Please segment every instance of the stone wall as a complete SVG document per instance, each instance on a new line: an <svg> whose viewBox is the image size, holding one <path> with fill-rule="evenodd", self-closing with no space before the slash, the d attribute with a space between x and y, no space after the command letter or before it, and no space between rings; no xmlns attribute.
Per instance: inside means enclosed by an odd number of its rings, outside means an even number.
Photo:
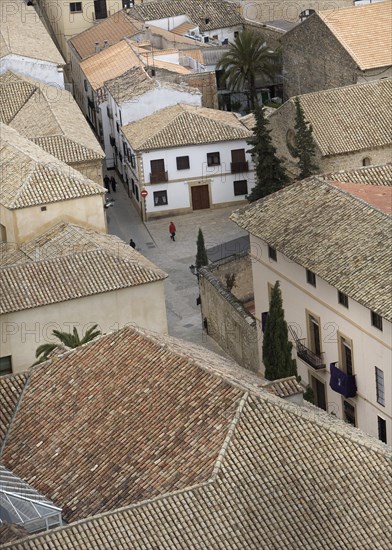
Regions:
<svg viewBox="0 0 392 550"><path fill-rule="evenodd" d="M336 39L333 34L317 15L313 15L282 37L282 51L284 78L283 87L284 99L297 95L353 84L357 82L357 69L354 61Z"/></svg>
<svg viewBox="0 0 392 550"><path fill-rule="evenodd" d="M281 44L281 39L285 33L285 31L274 27L268 26L262 23L258 23L249 21L245 21L244 28L257 34L262 36L263 40L267 43L268 46L274 50L278 49Z"/></svg>
<svg viewBox="0 0 392 550"><path fill-rule="evenodd" d="M269 118L269 126L273 143L277 150L277 154L283 161L288 174L291 179L296 179L299 173L297 159L292 156L287 144L287 132L290 130L294 131L295 119L295 108L293 102L287 102L273 113ZM372 165L384 164L391 161L391 146L386 146L377 148L355 151L349 153L322 157L320 150L316 146L316 152L315 159L319 167L319 173L325 173L362 168L364 158L369 158Z"/></svg>
<svg viewBox="0 0 392 550"><path fill-rule="evenodd" d="M245 309L242 303L232 294L228 290L225 283L220 280L225 281L224 273L236 273L237 284L237 294L243 292L249 296L249 282L251 278L251 265L249 256L238 255L238 266L236 262L237 257L232 257L225 267L219 263L216 276L216 270L214 266L200 269L199 283L201 300L201 309L204 326L208 333L222 348L229 355L241 366L256 373L260 371L259 364L256 321L253 315ZM241 272L245 267L250 273L246 274Z"/></svg>
<svg viewBox="0 0 392 550"><path fill-rule="evenodd" d="M217 279L218 279L220 283L226 287L226 274L230 275L233 274L235 278L235 283L231 291L231 292L235 298L242 302L246 302L253 299L253 284L251 264L251 258L247 252L234 255L214 263L210 270Z"/></svg>
<svg viewBox="0 0 392 550"><path fill-rule="evenodd" d="M191 87L198 89L202 94L202 106L208 108L218 109L218 105L217 88L215 72L211 71L207 72L193 73L186 75L180 75L174 72L159 68L155 68L155 73L156 77L164 81L179 84L184 83Z"/></svg>

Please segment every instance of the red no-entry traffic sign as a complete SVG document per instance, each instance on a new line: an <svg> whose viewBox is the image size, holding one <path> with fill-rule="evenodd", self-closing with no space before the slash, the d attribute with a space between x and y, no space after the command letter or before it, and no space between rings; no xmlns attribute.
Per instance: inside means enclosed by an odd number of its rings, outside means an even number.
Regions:
<svg viewBox="0 0 392 550"><path fill-rule="evenodd" d="M146 189L142 189L141 191L141 195L144 199L145 198L148 196L148 191Z"/></svg>

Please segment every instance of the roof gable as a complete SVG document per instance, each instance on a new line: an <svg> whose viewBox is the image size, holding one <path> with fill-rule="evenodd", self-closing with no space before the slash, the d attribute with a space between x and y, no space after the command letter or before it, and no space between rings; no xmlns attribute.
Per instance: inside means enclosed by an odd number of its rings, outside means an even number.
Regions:
<svg viewBox="0 0 392 550"><path fill-rule="evenodd" d="M184 145L193 145L249 138L253 134L242 123L235 114L191 105L179 104L172 107L168 107L138 121L129 124L123 127L123 133L129 141L134 150L146 150L159 149Z"/></svg>
<svg viewBox="0 0 392 550"><path fill-rule="evenodd" d="M2 0L1 5L0 38L0 59L10 54L51 63L60 66L64 66L65 62L33 6L29 6L21 0L15 0L12 4L8 4L8 8L12 5L12 8L7 9L7 1Z"/></svg>
<svg viewBox="0 0 392 550"><path fill-rule="evenodd" d="M126 40L122 40L116 44L107 48L85 60L80 63L80 67L94 90L102 88L105 82L115 78L132 68L138 66L142 67L143 64L133 49L130 41Z"/></svg>
<svg viewBox="0 0 392 550"><path fill-rule="evenodd" d="M168 0L163 3L156 1L147 2L143 4L135 5L130 11L131 14L135 12L146 21L150 21L164 19L181 15L186 15L189 19L199 26L201 32L234 26L242 25L244 21L236 5L226 1L212 2L205 2L202 0Z"/></svg>
<svg viewBox="0 0 392 550"><path fill-rule="evenodd" d="M5 459L16 463L18 453L28 457L27 463L20 461L17 468L50 494L54 489L56 499L70 500L72 509L65 509L67 516L73 518L89 507L93 509L99 503L100 510L117 509L20 541L19 549L59 546L70 548L119 545L136 550L149 546L166 550L176 548L300 548L304 541L311 548L323 547L338 550L344 545L366 550L371 546L385 547L392 510L390 494L391 451L387 446L317 408L291 405L252 384L246 390L235 377L239 370L228 361L196 346L169 337L126 328L33 369L32 379L12 428L12 439L5 451ZM136 503L123 506L136 489L140 489ZM174 464L178 467L176 477L171 477ZM225 371L234 377L228 384ZM101 445L97 456L97 443L100 439ZM22 436L23 425L28 429Z"/></svg>
<svg viewBox="0 0 392 550"><path fill-rule="evenodd" d="M107 18L94 24L92 27L73 37L69 41L77 53L80 59L83 60L95 54L96 52L96 42L98 42L100 48L103 48L105 39L110 46L119 43L123 38L132 36L142 30L142 23L136 19L132 19L123 9Z"/></svg>
<svg viewBox="0 0 392 550"><path fill-rule="evenodd" d="M8 209L19 209L54 202L101 194L105 192L104 188L98 185L42 149L7 126L0 123L1 134L0 147L1 160L0 181L0 203Z"/></svg>
<svg viewBox="0 0 392 550"><path fill-rule="evenodd" d="M70 224L60 223L42 235L24 244L18 249L3 253L0 274L4 296L1 306L1 313L15 312L37 307L54 304L78 298L163 280L166 274L128 245L116 237L100 233ZM24 288L24 292L20 293L20 287ZM13 283L18 280L18 287Z"/></svg>
<svg viewBox="0 0 392 550"><path fill-rule="evenodd" d="M34 480L34 487L62 506L66 521L71 521L201 482L210 476L241 396L241 390L199 368L191 359L168 348L164 349L159 339L147 338L137 330L124 329L31 369L30 380L12 427L3 455L5 464L26 480Z"/></svg>
<svg viewBox="0 0 392 550"><path fill-rule="evenodd" d="M387 79L368 83L330 89L298 96L307 121L312 124L313 134L323 156L335 155L381 147L390 147L392 142L391 128L392 124L392 112L390 108L392 101L392 79ZM279 116L288 109L295 113L295 98L291 98L269 116L272 123L275 116Z"/></svg>
<svg viewBox="0 0 392 550"><path fill-rule="evenodd" d="M72 96L68 91L61 90L54 86L46 85L32 79L18 77L9 71L0 77L0 97L1 101L0 120L37 143L46 151L67 163L73 163L94 160L102 160L104 156L102 149Z"/></svg>

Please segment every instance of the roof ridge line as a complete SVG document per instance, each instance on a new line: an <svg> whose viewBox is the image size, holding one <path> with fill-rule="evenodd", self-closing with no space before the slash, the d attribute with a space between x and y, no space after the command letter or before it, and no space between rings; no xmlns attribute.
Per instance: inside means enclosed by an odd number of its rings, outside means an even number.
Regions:
<svg viewBox="0 0 392 550"><path fill-rule="evenodd" d="M24 395L29 385L31 379L32 373L32 367L27 371L26 370L27 378L17 401L15 405L13 413L9 422L7 430L0 448L0 458L2 458L3 452L5 448L14 420L16 417L18 412ZM14 375L23 374L25 373L17 373Z"/></svg>
<svg viewBox="0 0 392 550"><path fill-rule="evenodd" d="M212 483L216 480L220 471L235 431L238 424L241 418L243 410L248 399L250 391L246 391L242 397L236 411L234 416L229 426L228 431L223 444L218 454L218 457L214 465L213 471L210 480Z"/></svg>
<svg viewBox="0 0 392 550"><path fill-rule="evenodd" d="M208 480L185 488L170 492L161 494L151 499L140 501L118 508L114 509L81 519L68 524L64 524L60 526L45 532L40 532L21 538L16 541L11 541L1 548L11 548L9 545L15 546L15 542L19 543L36 539L41 537L46 534L50 535L57 532L75 528L75 527L97 521L104 517L119 515L134 509L163 500L206 487L213 484L215 482Z"/></svg>
<svg viewBox="0 0 392 550"><path fill-rule="evenodd" d="M363 199L338 186L335 185L331 182L337 180L324 180L318 179L320 181L328 186L338 190L342 194L362 204L368 208L370 208L378 212L384 217L389 220L390 220L392 216L386 212L380 209L376 206L367 202ZM386 187L381 185L378 187ZM360 185L359 183L354 185ZM344 183L346 182L341 182Z"/></svg>
<svg viewBox="0 0 392 550"><path fill-rule="evenodd" d="M392 447L383 443L379 440L358 428L353 427L348 423L343 420L338 418L324 410L310 404L301 406L278 397L272 399L275 395L266 392L266 397L262 396L263 401L275 407L286 410L289 414L293 414L297 417L303 418L307 421L318 426L320 428L341 437L346 438L355 443L370 449L374 452L383 456L389 456L392 460ZM259 395L252 395L253 398L260 399ZM330 422L325 422L324 416L330 420Z"/></svg>
<svg viewBox="0 0 392 550"><path fill-rule="evenodd" d="M95 150L72 138L68 136L64 133L55 133L57 134L35 136L31 138L27 138L32 141L38 139L48 139L60 137L73 143L85 149L94 153L98 153ZM83 161L78 161L81 162L85 162ZM92 181L94 180L89 180Z"/></svg>

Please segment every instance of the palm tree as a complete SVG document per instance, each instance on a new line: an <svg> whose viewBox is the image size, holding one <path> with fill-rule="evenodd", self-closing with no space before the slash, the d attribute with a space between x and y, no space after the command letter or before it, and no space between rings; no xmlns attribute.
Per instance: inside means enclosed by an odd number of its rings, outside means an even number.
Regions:
<svg viewBox="0 0 392 550"><path fill-rule="evenodd" d="M278 54L267 47L261 35L246 30L239 33L227 52L223 56L217 66L217 69L223 69L223 76L227 81L228 86L234 91L245 91L248 96L248 108L254 110L257 103L256 84L256 77L258 74L267 76L271 78L279 71L278 58Z"/></svg>
<svg viewBox="0 0 392 550"><path fill-rule="evenodd" d="M34 364L33 366L47 360L53 351L62 344L66 347L72 349L80 346L92 340L96 337L101 334L101 331L95 329L99 326L96 324L87 330L83 338L81 340L75 326L72 333L62 332L54 329L52 333L61 343L61 344L43 344L38 347L35 355L38 360Z"/></svg>

